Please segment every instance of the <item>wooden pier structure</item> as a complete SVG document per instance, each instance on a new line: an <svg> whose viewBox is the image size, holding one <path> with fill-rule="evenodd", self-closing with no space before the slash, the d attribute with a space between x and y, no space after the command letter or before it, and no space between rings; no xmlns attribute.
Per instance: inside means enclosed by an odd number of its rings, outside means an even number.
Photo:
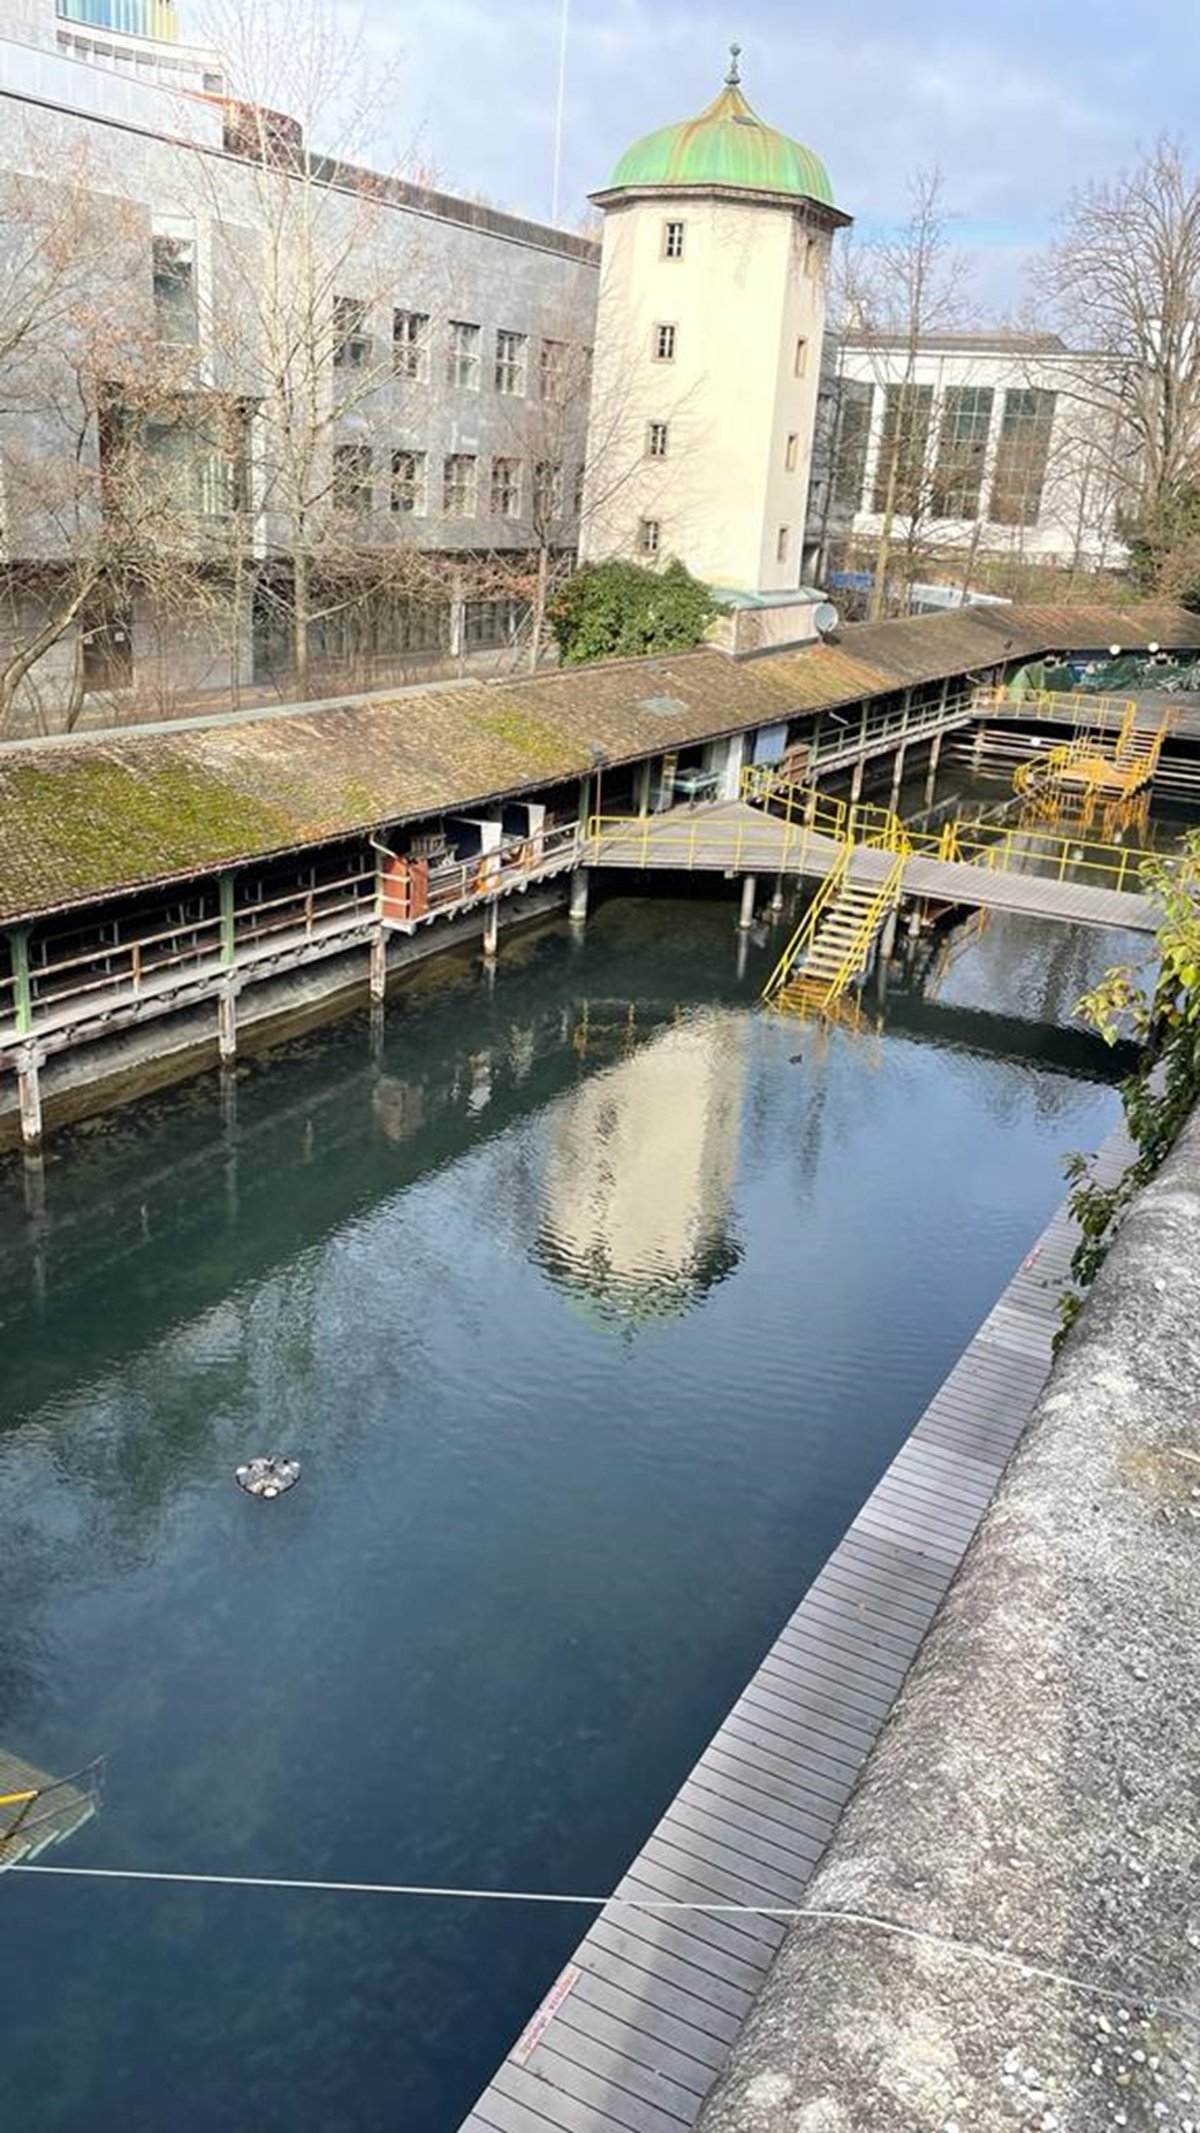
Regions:
<svg viewBox="0 0 1200 2133"><path fill-rule="evenodd" d="M787 1929L771 1909L797 1907L851 1791L1049 1374L1059 1292L1067 1278L1076 1233L1064 1203L1032 1249L845 1534L653 1833L460 2129L464 2133L676 2133L694 2126ZM1119 1130L1100 1153L1099 1176L1111 1183L1128 1161L1129 1145ZM736 1912L639 1908L664 1903L746 1907Z"/></svg>
<svg viewBox="0 0 1200 2133"><path fill-rule="evenodd" d="M67 1780L57 1778L0 1748L0 1872L35 1860L43 1851L69 1837L96 1813L103 1765L97 1762Z"/></svg>

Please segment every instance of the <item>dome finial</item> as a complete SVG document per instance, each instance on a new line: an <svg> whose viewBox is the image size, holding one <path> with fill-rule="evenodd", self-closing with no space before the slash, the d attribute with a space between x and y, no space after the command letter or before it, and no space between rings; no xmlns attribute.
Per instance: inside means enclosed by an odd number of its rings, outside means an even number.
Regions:
<svg viewBox="0 0 1200 2133"><path fill-rule="evenodd" d="M730 45L730 65L725 80L727 87L737 87L740 83L739 61L742 47L735 42Z"/></svg>

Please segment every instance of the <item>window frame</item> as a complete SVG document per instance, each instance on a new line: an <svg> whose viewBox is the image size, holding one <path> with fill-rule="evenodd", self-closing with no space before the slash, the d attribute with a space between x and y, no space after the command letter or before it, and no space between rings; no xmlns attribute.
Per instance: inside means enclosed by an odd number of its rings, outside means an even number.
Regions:
<svg viewBox="0 0 1200 2133"><path fill-rule="evenodd" d="M495 390L501 397L527 397L529 336L515 329L497 328L495 336L494 379ZM512 353L504 344L509 344L516 352Z"/></svg>
<svg viewBox="0 0 1200 2133"><path fill-rule="evenodd" d="M668 321L656 321L652 328L651 359L656 362L664 363L673 362L677 359L678 347L678 333L676 323Z"/></svg>
<svg viewBox="0 0 1200 2133"><path fill-rule="evenodd" d="M415 383L429 383L431 314L394 306L393 311L393 371L396 376ZM416 333L401 332L402 321L405 327L416 326Z"/></svg>
<svg viewBox="0 0 1200 2133"><path fill-rule="evenodd" d="M685 255L686 233L686 221L672 218L664 220L662 234L662 246L661 255L664 260L675 262L682 260Z"/></svg>
<svg viewBox="0 0 1200 2133"><path fill-rule="evenodd" d="M447 322L448 340L446 362L446 383L450 389L474 392L480 391L481 368L482 328L478 323L459 319L452 319Z"/></svg>
<svg viewBox="0 0 1200 2133"><path fill-rule="evenodd" d="M656 556L661 552L661 521L657 518L641 517L638 523L638 533L637 546L639 555Z"/></svg>
<svg viewBox="0 0 1200 2133"><path fill-rule="evenodd" d="M362 371L370 365L373 347L373 337L369 330L370 308L365 300L335 294L333 298L332 351L332 367L339 370Z"/></svg>
<svg viewBox="0 0 1200 2133"><path fill-rule="evenodd" d="M442 471L442 515L451 518L475 518L478 514L478 454L458 452L444 455ZM451 485L460 470L464 476L466 502L461 506L451 502ZM456 470L452 476L451 468Z"/></svg>
<svg viewBox="0 0 1200 2133"><path fill-rule="evenodd" d="M667 458L669 447L669 423L664 420L651 420L647 422L645 456L649 460L662 461Z"/></svg>
<svg viewBox="0 0 1200 2133"><path fill-rule="evenodd" d="M391 456L391 477L390 508L393 515L416 518L426 517L428 509L428 451L405 447L394 447ZM410 462L412 471L408 479L411 485L413 501L406 503L400 501L401 491L405 479L400 472L402 461Z"/></svg>
<svg viewBox="0 0 1200 2133"><path fill-rule="evenodd" d="M508 521L519 520L522 512L523 464L521 459L506 455L492 457L490 472L489 495L491 515Z"/></svg>

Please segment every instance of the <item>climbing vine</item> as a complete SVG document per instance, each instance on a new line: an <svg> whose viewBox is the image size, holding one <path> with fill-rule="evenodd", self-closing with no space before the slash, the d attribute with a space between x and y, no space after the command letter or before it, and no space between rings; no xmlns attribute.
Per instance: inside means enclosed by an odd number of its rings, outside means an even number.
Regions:
<svg viewBox="0 0 1200 2133"><path fill-rule="evenodd" d="M1078 1005L1077 1011L1111 1045L1131 1030L1143 1043L1138 1068L1121 1086L1122 1110L1136 1154L1114 1185L1098 1184L1089 1158L1074 1152L1064 1166L1071 1185L1070 1205L1080 1233L1071 1266L1076 1288L1062 1298L1060 1341L1078 1314L1086 1292L1105 1260L1123 1214L1137 1192L1159 1168L1200 1095L1200 832L1193 832L1172 856L1148 855L1142 866L1142 882L1162 914L1156 935L1157 971L1148 984L1129 964L1112 969Z"/></svg>

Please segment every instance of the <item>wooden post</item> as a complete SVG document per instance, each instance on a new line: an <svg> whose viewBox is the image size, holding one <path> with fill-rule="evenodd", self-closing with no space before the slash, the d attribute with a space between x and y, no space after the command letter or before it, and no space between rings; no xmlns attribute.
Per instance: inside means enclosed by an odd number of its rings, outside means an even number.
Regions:
<svg viewBox="0 0 1200 2133"><path fill-rule="evenodd" d="M32 1026L32 997L29 960L29 928L21 927L12 931L9 936L14 983L14 1010L16 1032L22 1036L29 1036Z"/></svg>
<svg viewBox="0 0 1200 2133"><path fill-rule="evenodd" d="M588 869L579 867L571 876L569 916L572 923L582 925L586 920L588 912L589 886Z"/></svg>
<svg viewBox="0 0 1200 2133"><path fill-rule="evenodd" d="M236 958L235 923L235 877L232 873L220 875L218 882L220 918L220 960L225 967L232 968Z"/></svg>
<svg viewBox="0 0 1200 2133"><path fill-rule="evenodd" d="M637 774L636 801L636 810L639 818L643 819L649 816L652 787L653 759L648 758L639 768Z"/></svg>
<svg viewBox="0 0 1200 2133"><path fill-rule="evenodd" d="M924 803L927 807L932 804L943 737L941 729L934 733L924 793Z"/></svg>
<svg viewBox="0 0 1200 2133"><path fill-rule="evenodd" d="M896 904L889 912L885 922L881 937L879 953L881 962L888 963L894 953L900 906Z"/></svg>
<svg viewBox="0 0 1200 2133"><path fill-rule="evenodd" d="M236 1058L237 1041L236 988L232 982L224 982L219 990L217 1005L217 1030L219 1058L224 1063Z"/></svg>
<svg viewBox="0 0 1200 2133"><path fill-rule="evenodd" d="M897 750L894 767L889 804L894 810L900 792L906 755L906 744L902 743Z"/></svg>
<svg viewBox="0 0 1200 2133"><path fill-rule="evenodd" d="M483 924L483 954L485 962L494 962L498 954L499 898L494 898L485 906Z"/></svg>
<svg viewBox="0 0 1200 2133"><path fill-rule="evenodd" d="M785 876L781 873L775 877L773 891L769 906L770 914L776 918L781 915L784 908L785 894Z"/></svg>
<svg viewBox="0 0 1200 2133"><path fill-rule="evenodd" d="M854 764L850 793L850 802L852 806L857 803L861 795L864 769L864 760L861 755Z"/></svg>
<svg viewBox="0 0 1200 2133"><path fill-rule="evenodd" d="M387 932L381 925L375 931L371 937L369 955L369 997L374 1002L383 1002L386 992L387 962Z"/></svg>
<svg viewBox="0 0 1200 2133"><path fill-rule="evenodd" d="M35 1155L40 1148L43 1129L39 1072L45 1054L36 1046L27 1043L18 1050L16 1058L20 1124L22 1143L26 1152Z"/></svg>
<svg viewBox="0 0 1200 2133"><path fill-rule="evenodd" d="M738 925L740 932L747 932L753 927L757 881L755 874L747 874L743 877Z"/></svg>

